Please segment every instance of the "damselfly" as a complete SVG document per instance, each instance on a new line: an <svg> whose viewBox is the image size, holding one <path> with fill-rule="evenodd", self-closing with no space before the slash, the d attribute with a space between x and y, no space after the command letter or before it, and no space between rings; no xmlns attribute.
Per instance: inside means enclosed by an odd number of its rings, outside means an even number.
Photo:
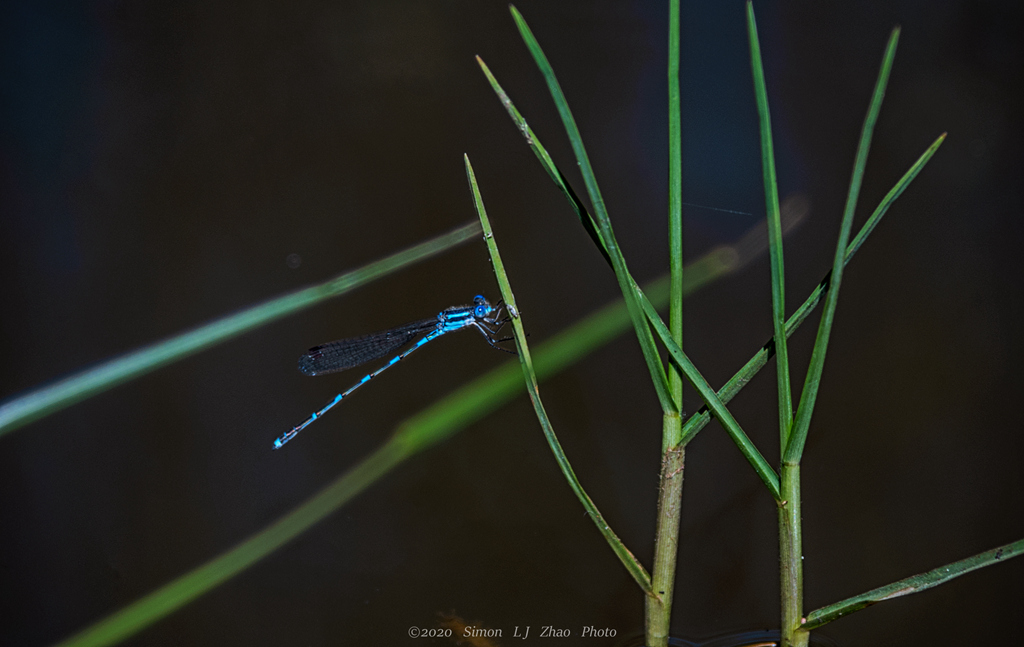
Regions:
<svg viewBox="0 0 1024 647"><path fill-rule="evenodd" d="M506 352L514 352L497 345L509 339L494 339L497 333L509 319L500 317L505 308L501 302L493 306L482 295L477 295L472 305L454 306L441 311L436 317L415 322L373 334L330 342L310 349L299 359L299 371L306 375L315 376L342 371L385 356L408 344L417 336L422 335L411 348L392 358L387 364L367 375L347 390L337 395L333 400L302 423L275 440L274 448L279 449L301 431L357 389L427 343L447 333L472 327L479 331L491 346Z"/></svg>

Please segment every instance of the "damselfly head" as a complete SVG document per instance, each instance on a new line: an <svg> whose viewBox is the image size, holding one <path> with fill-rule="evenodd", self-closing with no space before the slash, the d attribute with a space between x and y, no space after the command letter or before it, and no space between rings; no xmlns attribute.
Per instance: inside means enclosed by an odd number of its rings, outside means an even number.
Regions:
<svg viewBox="0 0 1024 647"><path fill-rule="evenodd" d="M474 299L475 308L474 309L474 317L478 318L485 318L493 312L493 308L486 298L481 295L476 295Z"/></svg>

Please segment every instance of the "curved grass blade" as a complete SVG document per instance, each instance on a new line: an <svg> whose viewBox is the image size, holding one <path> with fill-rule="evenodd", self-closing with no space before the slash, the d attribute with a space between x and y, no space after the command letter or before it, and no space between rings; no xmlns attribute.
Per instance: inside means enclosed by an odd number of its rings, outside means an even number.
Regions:
<svg viewBox="0 0 1024 647"><path fill-rule="evenodd" d="M615 238L604 202L579 132L567 103L552 69L538 43L521 15L513 6L509 7L522 37L542 74L554 101L571 144L592 204L597 228L609 257L636 331L639 343L653 381L663 412L678 412L668 391L667 377L642 308L633 287L634 283L629 275L625 260Z"/></svg>
<svg viewBox="0 0 1024 647"><path fill-rule="evenodd" d="M471 222L452 231L339 276L324 283L293 292L113 359L44 387L26 393L0 405L0 436L22 426L108 389L284 316L291 314L343 293L467 241L479 232L479 223Z"/></svg>
<svg viewBox="0 0 1024 647"><path fill-rule="evenodd" d="M474 200L503 299L510 313L521 366L528 393L544 435L565 478L588 514L626 569L645 593L652 594L651 578L647 571L611 528L577 478L568 459L563 450L547 415L540 397L538 384L525 334L516 303L486 212L475 175L468 156L464 156L467 174Z"/></svg>
<svg viewBox="0 0 1024 647"><path fill-rule="evenodd" d="M831 279L831 287L827 295L816 339L788 444L783 453L783 462L793 464L800 462L818 392L845 264L844 260L873 132L880 110L895 54L900 32L897 26L890 36L866 118L863 125L853 168L849 190L834 258Z"/></svg>
<svg viewBox="0 0 1024 647"><path fill-rule="evenodd" d="M722 400L671 337L670 332L655 312L650 321L661 338L674 362L678 366L713 414L727 432L776 500L780 500L780 488L778 476L742 429Z"/></svg>
<svg viewBox="0 0 1024 647"><path fill-rule="evenodd" d="M809 613L801 628L805 630L812 630L839 618L877 603L920 592L939 585L975 570L995 564L1020 555L1024 552L1024 538L1011 543L932 570L925 573L919 574L827 606Z"/></svg>
<svg viewBox="0 0 1024 647"><path fill-rule="evenodd" d="M564 175L554 163L547 151L484 62L477 56L477 61L499 99L544 169L566 197L587 232L609 265L615 267L608 252L603 238L593 217L568 183ZM651 308L647 297L630 274L629 277L630 285L642 301L648 301L643 307L646 312L656 312L656 308ZM755 245L752 255L760 253L762 245Z"/></svg>

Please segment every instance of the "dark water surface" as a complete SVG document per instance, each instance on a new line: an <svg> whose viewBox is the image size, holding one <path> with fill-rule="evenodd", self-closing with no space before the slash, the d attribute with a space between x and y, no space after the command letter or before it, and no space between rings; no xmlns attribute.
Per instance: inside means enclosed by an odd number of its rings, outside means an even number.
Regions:
<svg viewBox="0 0 1024 647"><path fill-rule="evenodd" d="M0 397L7 397L237 309L354 268L475 218L460 156L471 156L532 341L538 344L617 295L613 277L497 102L472 57L482 55L581 194L583 186L545 89L502 2L35 2L11 0L0 8L0 313ZM903 35L868 165L857 223L941 132L950 137L849 267L803 468L807 610L1023 537L1022 326L1024 319L1020 28L1006 2L757 3L783 196L806 196L811 215L786 241L790 312L829 268L860 126L890 29L901 23ZM378 447L397 423L508 358L467 333L432 343L345 402L279 453L270 443L363 374L306 378L295 369L298 355L314 344L402 324L498 291L481 241L202 353L0 438L0 645L46 645L78 631L267 527ZM442 612L478 627L501 628L506 647L516 628L568 628L561 645L609 645L642 627L643 598L564 484L525 397L396 470L323 523L259 564L133 638L134 645L406 645L409 627L435 627ZM666 272L666 7L662 2L523 2L517 4L547 52L575 112L630 268L641 281ZM673 632L695 638L778 625L776 506L720 427L712 424L689 446ZM742 2L683 3L684 200L754 215L686 209L688 258L737 239L763 215L762 180ZM645 564L651 564L660 440L660 413L635 341L624 337L541 386L546 407L578 476L620 536ZM1024 603L1024 560L1016 560L840 620L823 631L842 645L1011 644ZM686 349L713 385L723 384L772 334L766 257L687 301ZM771 463L778 461L773 365L730 406ZM818 321L815 316L791 341L795 389L799 389ZM582 638L584 627L613 628L618 638Z"/></svg>

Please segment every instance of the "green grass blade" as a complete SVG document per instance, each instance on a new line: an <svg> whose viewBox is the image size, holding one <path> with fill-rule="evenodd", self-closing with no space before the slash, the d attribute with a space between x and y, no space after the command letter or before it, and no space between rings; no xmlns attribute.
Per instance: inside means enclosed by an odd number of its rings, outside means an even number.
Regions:
<svg viewBox="0 0 1024 647"><path fill-rule="evenodd" d="M518 129L523 135L527 143L551 178L566 197L587 232L595 243L610 266L614 267L603 238L592 216L568 183L563 173L558 169L542 144L484 62L478 55L477 61L489 82ZM631 287L639 296L642 302L648 299L630 274L629 279ZM650 307L650 302L641 305L646 312L656 312L656 308ZM718 260L729 264L733 261L723 258ZM760 246L756 246L755 254L760 252ZM678 439L672 438L672 442L677 443ZM658 365L661 366L659 357Z"/></svg>
<svg viewBox="0 0 1024 647"><path fill-rule="evenodd" d="M465 427L484 418L523 392L523 374L518 362L509 361L457 390L399 424L392 439L373 454L289 514L231 550L177 579L65 641L62 645L111 645L137 633L241 572L323 519L404 460L449 438ZM544 381L629 330L631 322L623 302L616 300L538 346L534 366L537 378ZM687 267L684 293L689 294L739 267L749 256L736 257L740 252L724 249L711 252ZM647 285L644 289L658 308L668 303L668 280L667 275Z"/></svg>
<svg viewBox="0 0 1024 647"><path fill-rule="evenodd" d="M668 77L668 146L669 150L668 193L669 266L672 283L669 308L669 329L677 345L683 348L683 302L682 287L684 263L683 255L682 182L682 133L679 70L680 34L679 0L671 0L669 4ZM677 411L682 411L683 379L675 366L669 365L669 390ZM666 428L665 446L676 447L682 438L678 434L681 426L677 423Z"/></svg>
<svg viewBox="0 0 1024 647"><path fill-rule="evenodd" d="M774 338L778 340L775 348L778 386L778 404L780 447L786 448L793 418L791 385L786 337L784 333L786 322L782 231L769 108L760 48L752 2L748 1L746 5L748 35L750 46L751 64L758 115L762 156L762 164L769 238L769 247L772 305L772 315Z"/></svg>
<svg viewBox="0 0 1024 647"><path fill-rule="evenodd" d="M513 5L509 7L522 37L542 74L554 101L571 144L593 207L596 224L610 259L632 321L660 403L664 412L677 411L668 391L667 377L642 308L633 287L634 283L629 275L624 258L617 244L606 208L579 132L567 103L552 69L539 45L523 18Z"/></svg>
<svg viewBox="0 0 1024 647"><path fill-rule="evenodd" d="M868 220L848 247L846 254L847 258L851 257L861 246L880 221L882 217L891 205L903 192L924 167L945 140L947 133L942 133L930 146L886 195Z"/></svg>
<svg viewBox="0 0 1024 647"><path fill-rule="evenodd" d="M14 398L0 406L0 436L28 423L60 410L87 398L248 331L336 296L469 240L479 233L479 223L473 222L318 285L293 292L113 359L44 387Z"/></svg>
<svg viewBox="0 0 1024 647"><path fill-rule="evenodd" d="M469 158L465 156L466 169L472 193L503 299L510 314L521 365L528 393L544 435L565 478L590 517L627 570L644 592L650 594L652 590L651 578L647 571L611 528L577 478L559 442L541 401L538 384L525 334L516 303L486 212L475 176Z"/></svg>
<svg viewBox="0 0 1024 647"><path fill-rule="evenodd" d="M848 263L877 226L892 204L919 173L936 152L947 136L943 132L911 167L883 199L847 249L843 263ZM720 399L727 403L764 367L774 354L775 345L773 337L726 383L718 393ZM786 336L790 337L817 306L830 287L831 271L819 284L805 301L790 318L786 325ZM711 419L710 413L705 407L686 421L683 428L683 444L689 443Z"/></svg>
<svg viewBox="0 0 1024 647"><path fill-rule="evenodd" d="M784 252L769 106L761 52L752 2L748 0L746 4L747 26L753 83L758 115L769 246L773 336L775 340L776 361L778 430L780 454L787 445L793 420L792 396L786 333ZM799 467L782 464L780 468L780 494L778 499L781 611L781 637L784 645L798 645L805 641L794 640L793 632L801 617L802 601L802 571L799 482Z"/></svg>
<svg viewBox="0 0 1024 647"><path fill-rule="evenodd" d="M871 140L884 95L897 45L900 31L898 27L893 30L888 42L876 85L862 129L854 164L851 180L832 269L831 286L828 292L808 370L789 441L783 454L783 461L792 465L800 462L818 392L841 283L844 266L844 259L852 227L853 218L861 186Z"/></svg>
<svg viewBox="0 0 1024 647"><path fill-rule="evenodd" d="M814 629L846 615L880 602L920 592L939 585L978 569L996 564L1024 553L1024 538L1017 541L929 571L924 573L907 578L822 608L809 613L802 628L808 630Z"/></svg>
<svg viewBox="0 0 1024 647"><path fill-rule="evenodd" d="M555 164L543 145L489 69L478 55L477 61L499 99L544 169L569 201L582 225L596 245L610 267L614 267L603 238L593 217L583 204L562 173ZM642 295L642 291L630 276L631 286Z"/></svg>
<svg viewBox="0 0 1024 647"><path fill-rule="evenodd" d="M582 225L610 266L612 262L600 233L592 217L562 173L557 167L546 150L502 87L481 58L477 55L476 59L492 88L539 161L544 169L569 201Z"/></svg>
<svg viewBox="0 0 1024 647"><path fill-rule="evenodd" d="M648 596L645 602L645 634L647 644L658 647L668 644L676 580L682 493L685 471L685 448L680 445L682 422L684 377L677 366L670 363L668 367L668 384L675 411L663 413L662 426L662 451L659 480L654 559L652 565L652 588L658 594ZM678 347L683 347L683 299L681 287L683 279L682 162L681 119L679 73L680 25L679 0L669 0L668 62L667 66L668 104L668 230L670 281L669 330ZM641 305L651 305L641 297Z"/></svg>

